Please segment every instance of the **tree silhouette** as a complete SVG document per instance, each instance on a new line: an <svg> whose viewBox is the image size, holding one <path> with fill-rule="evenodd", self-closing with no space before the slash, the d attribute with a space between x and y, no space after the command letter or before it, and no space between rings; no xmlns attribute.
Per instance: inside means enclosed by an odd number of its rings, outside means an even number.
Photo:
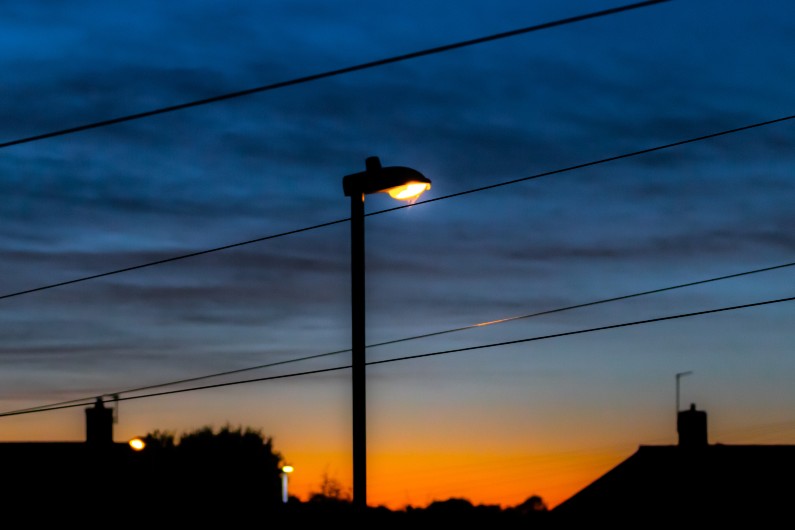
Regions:
<svg viewBox="0 0 795 530"><path fill-rule="evenodd" d="M196 512L199 518L209 517L218 519L257 513L278 508L281 503L281 454L274 450L272 439L252 428L235 428L227 425L217 430L207 426L183 434L179 437L167 431L155 431L143 437L147 445L142 453L139 479L140 489L146 493L147 506L176 513Z"/></svg>
<svg viewBox="0 0 795 530"><path fill-rule="evenodd" d="M321 502L329 500L346 502L351 501L352 497L350 493L345 491L339 480L330 476L327 472L323 472L319 491L311 493L309 498L310 502Z"/></svg>
<svg viewBox="0 0 795 530"><path fill-rule="evenodd" d="M524 515L548 511L548 507L540 496L536 495L532 495L520 504L512 508L514 510Z"/></svg>
<svg viewBox="0 0 795 530"><path fill-rule="evenodd" d="M156 430L142 438L143 440L150 451L155 449L160 450L166 450L173 449L176 444L176 436L173 432Z"/></svg>

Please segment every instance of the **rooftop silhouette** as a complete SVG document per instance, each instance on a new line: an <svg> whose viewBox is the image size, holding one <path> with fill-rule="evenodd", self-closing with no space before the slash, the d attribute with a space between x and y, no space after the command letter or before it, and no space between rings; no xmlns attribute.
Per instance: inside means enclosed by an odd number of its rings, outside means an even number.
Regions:
<svg viewBox="0 0 795 530"><path fill-rule="evenodd" d="M677 425L679 439L677 445L643 445L631 456L552 510L556 520L599 520L630 524L642 524L660 520L679 521L728 521L742 518L770 520L789 513L793 487L788 480L782 481L782 477L790 477L795 471L795 445L740 445L710 444L707 435L707 414L693 405L687 410L678 412Z"/></svg>

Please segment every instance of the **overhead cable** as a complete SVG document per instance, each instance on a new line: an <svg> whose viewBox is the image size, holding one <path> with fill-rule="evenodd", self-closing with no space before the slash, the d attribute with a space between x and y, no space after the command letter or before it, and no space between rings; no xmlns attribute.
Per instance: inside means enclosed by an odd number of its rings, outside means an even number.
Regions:
<svg viewBox="0 0 795 530"><path fill-rule="evenodd" d="M558 333L513 340L445 350L421 354L410 355L375 361L370 361L365 364L370 366L403 361L429 358L429 357L505 346L595 332L698 316L793 301L795 296L745 304L641 320ZM120 397L113 401L124 401L156 397L203 390L233 386L250 383L276 380L343 370L351 368L351 364L335 367L249 379L193 387L126 397ZM85 406L85 404L70 404L55 407L17 412L1 413L0 417L28 414Z"/></svg>
<svg viewBox="0 0 795 530"><path fill-rule="evenodd" d="M501 318L465 326L366 345L368 349L468 330L577 309L685 288L795 266L795 262L782 264L726 275L660 288L547 310L540 311L516 316ZM118 391L104 393L103 396L117 396L160 388L195 382L203 380L236 374L331 356L349 352L350 348L294 358L248 367L220 372ZM11 411L6 414L40 410L75 403L82 405L92 404L97 396L93 395L87 397Z"/></svg>
<svg viewBox="0 0 795 530"><path fill-rule="evenodd" d="M422 50L306 76L188 102L90 123L0 143L0 148L7 147L70 134L173 112L259 93L305 83L409 60L502 39L606 16L671 1L672 0L650 0L584 14L473 39Z"/></svg>
<svg viewBox="0 0 795 530"><path fill-rule="evenodd" d="M675 142L596 160L481 187L471 189L410 204L395 207L365 214L367 217L432 203L461 196L540 178L550 176L655 152L687 144L787 121L794 119L795 115L778 118ZM343 218L306 227L194 252L78 278L0 295L0 300L6 299L123 273L212 253L321 228L349 221L351 218Z"/></svg>

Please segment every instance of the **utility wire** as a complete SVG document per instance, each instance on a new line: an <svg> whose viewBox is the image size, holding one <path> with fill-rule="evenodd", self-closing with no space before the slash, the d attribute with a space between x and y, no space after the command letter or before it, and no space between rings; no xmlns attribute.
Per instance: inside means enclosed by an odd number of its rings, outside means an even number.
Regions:
<svg viewBox="0 0 795 530"><path fill-rule="evenodd" d="M493 320L465 326L366 345L367 349L388 345L452 333L546 315L654 294L765 272L795 266L795 262L778 265L671 286L624 295L537 312ZM305 361L350 352L350 348L323 353L300 357L243 368L134 388L125 390L102 394L104 396L116 396L193 382L273 367L281 365ZM35 411L75 403L82 405L89 405L97 396L91 396L66 401L11 411L0 415Z"/></svg>
<svg viewBox="0 0 795 530"><path fill-rule="evenodd" d="M302 77L198 100L86 124L0 143L0 148L51 138L145 118L258 93L301 84L354 72L409 60L502 39L597 18L666 2L671 0L649 0L571 17L495 34L382 59Z"/></svg>
<svg viewBox="0 0 795 530"><path fill-rule="evenodd" d="M581 169L606 163L668 149L688 144L778 123L794 119L795 115L790 115L784 117L743 126L718 132L687 139L627 153L545 172L463 191L411 204L403 205L371 213L366 215L375 215L403 209L422 204L426 204L509 185L544 177Z"/></svg>
<svg viewBox="0 0 795 530"><path fill-rule="evenodd" d="M367 217L431 203L522 182L572 171L676 147L687 144L787 121L794 119L795 115L783 117L679 141L571 166L459 192L410 204L377 211L365 214ZM0 295L1 300L118 274L225 250L290 235L351 221L348 217L311 226L240 242L154 261L83 277L15 292Z"/></svg>
<svg viewBox="0 0 795 530"><path fill-rule="evenodd" d="M565 332L514 340L412 355L367 362L368 366L425 358L442 355L517 344L608 330L710 314L792 301L795 296L758 302L654 318ZM181 393L225 387L257 382L261 382L337 371L351 368L351 364L336 367L250 379L214 384L126 397L120 397L114 401L123 401L170 395ZM0 417L35 413L84 406L84 404L75 404L18 412L1 413Z"/></svg>
<svg viewBox="0 0 795 530"><path fill-rule="evenodd" d="M154 261L96 274L38 287L6 294L0 296L0 300L19 296L100 278L181 260L230 249L255 243L325 227L349 221L349 217L289 231L231 244Z"/></svg>
<svg viewBox="0 0 795 530"><path fill-rule="evenodd" d="M454 349L423 354L392 358L379 361L372 361L365 364L374 365L441 355L494 347L504 346L546 339L563 337L591 332L600 331L677 319L759 306L795 300L795 296L778 299L727 307L662 317L585 329L548 335L468 347Z"/></svg>

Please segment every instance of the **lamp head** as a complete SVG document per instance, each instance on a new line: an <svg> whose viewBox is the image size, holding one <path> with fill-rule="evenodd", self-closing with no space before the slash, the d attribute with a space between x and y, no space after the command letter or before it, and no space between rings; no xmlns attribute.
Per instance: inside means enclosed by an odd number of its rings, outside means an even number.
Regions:
<svg viewBox="0 0 795 530"><path fill-rule="evenodd" d="M366 171L343 177L343 189L345 196L354 196L385 192L395 199L404 200L411 200L416 198L431 187L431 181L418 171L407 167L400 166L382 167L378 157L369 157L366 161Z"/></svg>

